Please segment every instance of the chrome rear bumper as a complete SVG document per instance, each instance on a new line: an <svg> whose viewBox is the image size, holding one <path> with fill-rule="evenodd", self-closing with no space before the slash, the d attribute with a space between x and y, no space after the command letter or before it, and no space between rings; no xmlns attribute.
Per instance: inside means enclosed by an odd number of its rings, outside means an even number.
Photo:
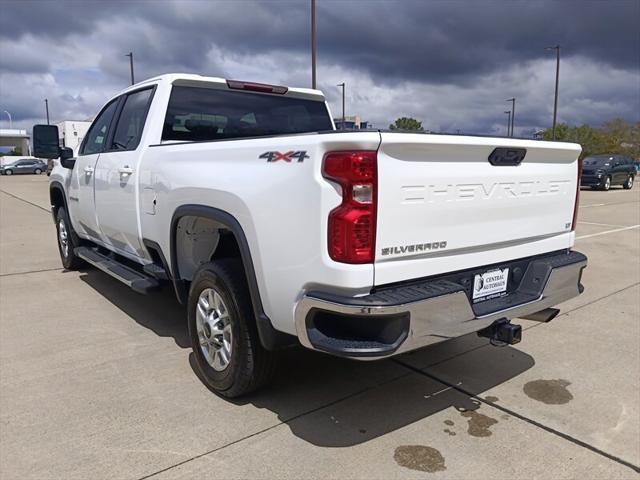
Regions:
<svg viewBox="0 0 640 480"><path fill-rule="evenodd" d="M418 284L396 287L389 292L376 293L363 297L339 297L318 292L307 292L295 307L295 319L298 338L305 347L337 355L364 360L388 357L484 329L499 319L509 319L529 315L577 296L584 291L580 281L583 268L587 266L587 257L577 252L569 252L554 256L532 259L518 288L505 297L472 305L463 286L450 281L431 280ZM354 324L369 327L376 320L383 330L387 321L396 323L392 341L388 340L389 332L383 333L387 338L384 342L370 336L364 341L356 336L350 337L355 328L347 327L348 332L340 331L340 325ZM322 325L330 325L330 330L339 334L328 333ZM322 322L315 322L318 315L322 315Z"/></svg>

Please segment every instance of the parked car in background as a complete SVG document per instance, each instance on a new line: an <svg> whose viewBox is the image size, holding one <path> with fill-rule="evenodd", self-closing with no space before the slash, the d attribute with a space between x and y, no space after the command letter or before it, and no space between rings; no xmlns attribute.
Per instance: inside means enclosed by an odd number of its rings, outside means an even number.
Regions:
<svg viewBox="0 0 640 480"><path fill-rule="evenodd" d="M632 160L627 157L620 155L612 155L605 154L586 157L583 162L581 182L581 186L589 186L594 189L609 190L612 185L622 185L624 189L631 189L633 185L635 176L637 172Z"/></svg>
<svg viewBox="0 0 640 480"><path fill-rule="evenodd" d="M0 167L0 173L4 175L23 174L40 174L46 171L47 165L46 163L39 159L20 159Z"/></svg>

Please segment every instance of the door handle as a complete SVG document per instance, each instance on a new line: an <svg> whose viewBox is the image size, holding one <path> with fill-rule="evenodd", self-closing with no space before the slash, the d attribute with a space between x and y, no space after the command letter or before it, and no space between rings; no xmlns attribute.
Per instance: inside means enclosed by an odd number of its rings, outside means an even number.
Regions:
<svg viewBox="0 0 640 480"><path fill-rule="evenodd" d="M123 167L119 168L119 173L124 176L125 175L130 175L134 172L133 168L132 168L127 165L126 165Z"/></svg>
<svg viewBox="0 0 640 480"><path fill-rule="evenodd" d="M93 174L94 170L94 167L89 166L85 166L84 168L84 172L88 175L89 175Z"/></svg>

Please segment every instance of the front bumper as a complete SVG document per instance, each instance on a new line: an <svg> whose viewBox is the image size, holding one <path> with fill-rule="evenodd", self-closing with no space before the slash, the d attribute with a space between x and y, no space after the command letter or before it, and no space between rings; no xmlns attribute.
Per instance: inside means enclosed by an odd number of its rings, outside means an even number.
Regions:
<svg viewBox="0 0 640 480"><path fill-rule="evenodd" d="M301 343L308 348L355 359L372 359L388 357L484 329L500 319L510 319L532 314L561 303L582 293L581 274L587 263L587 257L578 252L570 251L546 256L520 260L518 266L525 262L526 268L519 283L508 295L474 304L469 299L469 285L450 280L456 275L428 279L385 288L363 297L347 297L316 291L307 292L295 307L296 330ZM464 272L460 272L456 278L464 278Z"/></svg>
<svg viewBox="0 0 640 480"><path fill-rule="evenodd" d="M580 183L581 186L587 186L598 187L603 185L606 175L582 175Z"/></svg>

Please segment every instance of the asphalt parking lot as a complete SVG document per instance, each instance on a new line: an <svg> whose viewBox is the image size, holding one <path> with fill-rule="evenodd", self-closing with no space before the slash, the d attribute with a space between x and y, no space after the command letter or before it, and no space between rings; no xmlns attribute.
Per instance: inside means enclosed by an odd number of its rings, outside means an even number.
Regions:
<svg viewBox="0 0 640 480"><path fill-rule="evenodd" d="M640 452L640 190L582 191L576 249L588 255L584 294L560 306L562 313L548 325L518 319L525 329L521 344L499 349L472 335L390 360L368 363L351 362L296 348L283 354L281 369L272 386L239 402L224 401L207 390L192 371L184 313L169 290L142 297L99 271L68 272L61 269L49 207L46 176L0 177L0 479L12 479L275 478L639 478Z"/></svg>

